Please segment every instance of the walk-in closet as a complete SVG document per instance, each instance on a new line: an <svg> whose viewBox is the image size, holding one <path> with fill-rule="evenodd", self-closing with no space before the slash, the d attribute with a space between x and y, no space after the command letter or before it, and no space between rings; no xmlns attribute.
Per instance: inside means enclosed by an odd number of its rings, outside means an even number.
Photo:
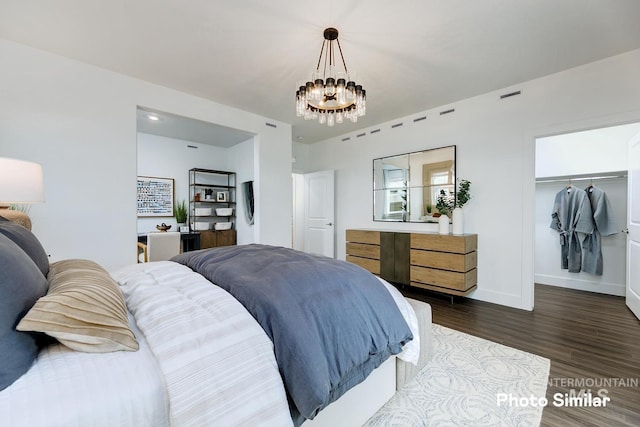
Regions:
<svg viewBox="0 0 640 427"><path fill-rule="evenodd" d="M627 225L628 175L628 153L629 141L640 132L640 123L622 125L546 137L536 139L535 283L621 296L625 296L627 263L627 238L625 231ZM552 213L560 211L566 219L566 209L575 211L571 218L573 222L559 231ZM595 231L588 233L573 233L574 229L587 231L592 226Z"/></svg>

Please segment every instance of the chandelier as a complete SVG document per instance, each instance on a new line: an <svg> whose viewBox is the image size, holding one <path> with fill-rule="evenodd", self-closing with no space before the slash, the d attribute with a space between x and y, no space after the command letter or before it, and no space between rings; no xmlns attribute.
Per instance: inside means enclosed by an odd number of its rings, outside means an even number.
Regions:
<svg viewBox="0 0 640 427"><path fill-rule="evenodd" d="M298 117L303 117L307 120L313 120L318 119L319 123L332 126L336 123L341 123L346 119L356 123L359 116L364 116L366 112L366 91L351 78L347 68L338 38L338 30L334 28L326 28L324 32L324 38L317 66L311 80L300 86L296 92L296 112ZM342 63L342 69L338 68L335 58L335 44L338 49Z"/></svg>

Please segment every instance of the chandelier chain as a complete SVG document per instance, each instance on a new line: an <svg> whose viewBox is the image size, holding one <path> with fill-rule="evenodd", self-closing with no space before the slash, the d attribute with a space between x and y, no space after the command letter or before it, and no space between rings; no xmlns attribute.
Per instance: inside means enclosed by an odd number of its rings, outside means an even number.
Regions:
<svg viewBox="0 0 640 427"><path fill-rule="evenodd" d="M348 70L346 64L339 40L337 38L336 40L339 50L343 65L346 73L348 74Z"/></svg>

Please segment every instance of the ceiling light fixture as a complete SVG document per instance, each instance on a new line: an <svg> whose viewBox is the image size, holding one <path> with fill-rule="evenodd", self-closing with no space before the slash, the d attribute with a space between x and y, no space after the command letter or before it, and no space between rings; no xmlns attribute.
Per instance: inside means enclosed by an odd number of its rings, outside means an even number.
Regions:
<svg viewBox="0 0 640 427"><path fill-rule="evenodd" d="M354 81L354 76L349 74L338 38L338 30L331 27L324 30L324 38L317 66L311 81L307 81L305 85L301 85L296 92L296 112L298 117L303 117L307 120L318 119L321 124L332 126L336 123L342 123L344 119L348 119L355 123L360 116L364 116L366 112L366 91ZM342 63L342 69L338 68L335 59L335 45L337 45Z"/></svg>

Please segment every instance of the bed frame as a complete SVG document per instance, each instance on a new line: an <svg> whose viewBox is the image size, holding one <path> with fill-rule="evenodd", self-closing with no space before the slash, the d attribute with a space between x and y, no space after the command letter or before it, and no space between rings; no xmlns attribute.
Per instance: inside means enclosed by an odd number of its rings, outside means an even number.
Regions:
<svg viewBox="0 0 640 427"><path fill-rule="evenodd" d="M417 315L420 331L420 356L417 366L403 361L394 356L386 361L369 375L365 381L352 388L337 400L322 411L312 420L308 420L303 423L302 427L333 427L337 426L350 427L362 426L372 416L401 388L419 372L432 357L431 332L432 314L430 304L407 298Z"/></svg>

